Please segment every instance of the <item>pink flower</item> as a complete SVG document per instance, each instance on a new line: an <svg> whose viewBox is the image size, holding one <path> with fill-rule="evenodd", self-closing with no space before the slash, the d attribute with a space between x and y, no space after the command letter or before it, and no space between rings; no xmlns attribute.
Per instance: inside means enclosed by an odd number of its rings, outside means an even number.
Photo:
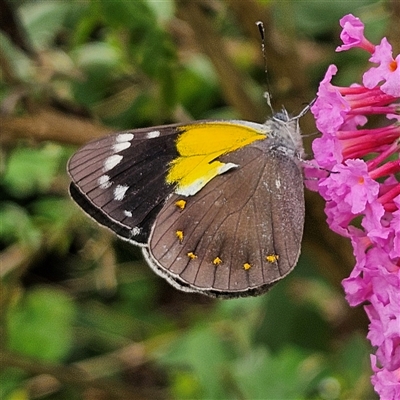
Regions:
<svg viewBox="0 0 400 400"><path fill-rule="evenodd" d="M370 59L371 62L381 64L377 67L373 67L364 73L363 80L364 85L368 88L371 89L378 85L380 82L385 81L381 86L381 90L385 93L396 97L400 97L400 54L394 59L392 55L392 47L388 42L386 38L383 38L380 45L375 46L375 50Z"/></svg>
<svg viewBox="0 0 400 400"><path fill-rule="evenodd" d="M321 82L317 94L317 98L311 109L316 119L318 129L328 134L335 132L337 128L341 126L345 117L350 110L350 107L341 94L339 89L334 86L330 83L332 78L337 73L337 67L334 65L330 65L324 78Z"/></svg>
<svg viewBox="0 0 400 400"><path fill-rule="evenodd" d="M389 250L389 254L392 259L399 258L400 258L400 195L394 199L394 203L395 203L397 207L397 211L392 212L392 219L389 224L391 232L390 233L392 240L393 246L391 250Z"/></svg>
<svg viewBox="0 0 400 400"><path fill-rule="evenodd" d="M382 400L391 399L395 400L400 398L400 369L392 371L377 366L378 361L376 355L371 355L371 362L372 368L375 374L371 379L376 391L380 394Z"/></svg>
<svg viewBox="0 0 400 400"><path fill-rule="evenodd" d="M376 355L370 357L374 374L371 380L377 393L385 400L400 399L400 177L400 114L400 55L393 59L391 47L385 37L377 47L370 43L364 36L364 26L360 20L352 15L347 15L341 19L343 45L339 47L338 51L359 47L371 53L370 61L380 65L365 72L362 85L354 84L349 87L337 87L330 82L337 71L336 66L330 65L319 87L317 99L311 109L322 136L313 142L314 164L324 168L323 172L313 174L310 167L305 168L306 177L314 177L314 183L308 186L317 190L326 201L325 211L330 229L352 240L356 264L350 276L342 282L348 303L353 307L365 303L365 309L370 321L367 337L376 348ZM385 122L379 128L370 128L367 123L372 115L386 116ZM352 226L356 217L358 227Z"/></svg>
<svg viewBox="0 0 400 400"><path fill-rule="evenodd" d="M345 164L337 164L332 170L330 176L320 181L319 190L320 194L327 202L326 212L331 229L347 237L347 228L349 224L356 216L365 211L367 204L371 204L377 200L379 189L379 184L369 177L366 163L362 160L357 159L353 160L349 159Z"/></svg>
<svg viewBox="0 0 400 400"><path fill-rule="evenodd" d="M344 44L341 46L337 47L336 51L340 51L347 50L353 47L358 47L362 48L367 51L372 52L374 47L364 36L364 24L356 17L349 13L340 20L340 25L343 29L340 36Z"/></svg>

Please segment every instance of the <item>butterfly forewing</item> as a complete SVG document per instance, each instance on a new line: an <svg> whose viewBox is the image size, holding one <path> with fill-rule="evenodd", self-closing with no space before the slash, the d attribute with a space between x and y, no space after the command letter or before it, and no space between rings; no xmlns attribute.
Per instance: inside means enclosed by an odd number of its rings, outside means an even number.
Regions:
<svg viewBox="0 0 400 400"><path fill-rule="evenodd" d="M135 244L142 245L146 244L151 226L166 198L174 189L173 185L168 185L164 180L171 161L177 154L175 143L176 137L176 126L163 126L162 129L154 128L122 132L93 141L82 148L69 160L68 171L72 179L70 192L75 201L93 218L98 222L108 227L120 236L131 241Z"/></svg>
<svg viewBox="0 0 400 400"><path fill-rule="evenodd" d="M231 162L239 166L215 178L210 182L194 197L179 196L175 194L170 197L158 215L151 232L148 248L144 249L145 255L156 271L180 289L199 292L218 297L233 297L261 293L290 272L294 267L299 256L304 220L304 196L301 170L295 161L280 151L274 149L274 142L267 139L250 145L220 158L224 162ZM179 206L181 199L186 202L183 208Z"/></svg>

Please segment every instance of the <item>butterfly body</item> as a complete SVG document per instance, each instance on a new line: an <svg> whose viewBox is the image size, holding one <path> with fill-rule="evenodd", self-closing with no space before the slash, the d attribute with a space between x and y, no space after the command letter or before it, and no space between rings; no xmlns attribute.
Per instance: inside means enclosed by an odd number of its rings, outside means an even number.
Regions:
<svg viewBox="0 0 400 400"><path fill-rule="evenodd" d="M99 223L108 227L122 238L142 247L145 258L154 271L180 290L227 298L260 294L289 273L294 267L299 256L304 222L304 198L302 173L300 163L303 152L297 119L290 119L285 111L263 124L241 121L199 121L186 125L172 125L122 132L99 139L84 146L70 160L68 170L72 180L70 191L75 201Z"/></svg>

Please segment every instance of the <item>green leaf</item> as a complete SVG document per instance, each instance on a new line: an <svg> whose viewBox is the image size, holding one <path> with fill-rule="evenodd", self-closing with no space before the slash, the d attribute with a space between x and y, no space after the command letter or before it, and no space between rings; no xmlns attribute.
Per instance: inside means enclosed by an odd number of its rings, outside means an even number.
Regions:
<svg viewBox="0 0 400 400"><path fill-rule="evenodd" d="M206 112L210 112L221 99L219 92L218 84L214 69L208 60L204 57L198 56L185 63L186 68L179 71L179 78L177 81L177 96L178 100L190 113L195 118L204 118Z"/></svg>
<svg viewBox="0 0 400 400"><path fill-rule="evenodd" d="M166 20L172 19L174 16L175 6L175 2L172 0L162 0L164 1L156 0L145 0L148 6L156 16L159 23L163 23Z"/></svg>
<svg viewBox="0 0 400 400"><path fill-rule="evenodd" d="M105 98L109 91L114 79L113 72L118 68L121 61L121 55L117 47L111 44L103 42L96 42L83 44L75 49L71 56L82 71L84 77L72 82L72 89L76 99L80 103L89 106L94 104Z"/></svg>
<svg viewBox="0 0 400 400"><path fill-rule="evenodd" d="M34 221L46 237L46 244L52 249L57 248L60 253L63 254L67 253L70 245L70 237L65 234L72 218L76 212L76 205L68 198L51 198L47 197L41 199L33 204Z"/></svg>
<svg viewBox="0 0 400 400"><path fill-rule="evenodd" d="M260 322L256 332L256 338L257 342L266 344L267 346L275 351L282 349L289 343L294 344L300 347L322 351L329 349L329 326L327 320L320 310L311 303L302 299L296 298L296 293L291 290L292 286L300 276L300 283L312 279L313 267L313 263L306 260L304 256L301 256L295 270L286 278L273 287L268 294L268 301L265 308L265 317ZM308 294L314 298L317 294Z"/></svg>
<svg viewBox="0 0 400 400"><path fill-rule="evenodd" d="M4 368L4 365L2 365L2 369L0 372L0 399L11 400L14 398L24 400L29 400L28 393L22 389L18 389L23 381L26 379L27 374L21 370L16 368ZM18 397L12 397L18 392L22 395ZM24 393L26 397L23 397ZM23 393L19 392L21 390Z"/></svg>
<svg viewBox="0 0 400 400"><path fill-rule="evenodd" d="M174 398L181 399L199 398L210 399L227 399L227 394L222 383L228 362L232 357L232 353L227 345L216 331L209 327L207 328L193 328L186 334L181 336L171 347L169 352L161 358L161 363L167 365L173 385ZM182 373L186 376L186 383L192 383L192 393L188 390L190 385L183 382L179 377Z"/></svg>
<svg viewBox="0 0 400 400"><path fill-rule="evenodd" d="M7 335L8 341L7 346L9 350L21 353L30 356L49 361L62 361L68 354L72 345L73 334L72 326L75 316L75 308L73 303L70 298L61 291L48 288L37 288L25 293L18 303L11 307L8 313L7 318L8 333Z"/></svg>
<svg viewBox="0 0 400 400"><path fill-rule="evenodd" d="M311 382L323 371L324 367L323 362L314 356L309 356L305 353L292 347L287 349L272 357L264 347L253 348L245 357L237 361L234 371L234 376L243 398L254 399L305 399L310 387Z"/></svg>
<svg viewBox="0 0 400 400"><path fill-rule="evenodd" d="M79 67L87 71L103 69L107 71L111 70L120 64L121 56L116 46L109 43L101 42L93 42L84 44L76 48L73 53L73 57L78 67Z"/></svg>
<svg viewBox="0 0 400 400"><path fill-rule="evenodd" d="M36 248L39 246L41 239L41 233L34 225L31 218L24 208L10 202L4 202L0 204L0 239L6 243L11 243L15 241L21 242L21 243L30 247Z"/></svg>
<svg viewBox="0 0 400 400"><path fill-rule="evenodd" d="M369 365L369 354L372 350L371 346L367 342L365 338L358 334L354 334L354 336L350 337L344 344L339 354L339 358L338 363L341 367L342 370L348 378L350 382L354 382L357 378L362 372L363 368L363 362L367 362Z"/></svg>
<svg viewBox="0 0 400 400"><path fill-rule="evenodd" d="M3 179L9 193L18 198L23 198L34 194L39 191L46 191L50 186L58 170L60 161L62 154L62 148L58 145L48 144L40 149L26 148L21 147L14 150L11 154L7 162L5 175Z"/></svg>
<svg viewBox="0 0 400 400"><path fill-rule="evenodd" d="M100 0L98 4L101 8L103 17L107 23L115 27L124 27L125 29L129 28L145 30L152 26L157 26L157 21L152 9L148 6L147 2L140 0L133 1L129 0L110 1L108 0Z"/></svg>
<svg viewBox="0 0 400 400"><path fill-rule="evenodd" d="M28 33L30 41L38 49L44 49L49 47L62 27L67 15L74 7L79 6L73 2L46 1L48 2L39 1L41 2L26 2L21 5L18 11L24 26Z"/></svg>
<svg viewBox="0 0 400 400"><path fill-rule="evenodd" d="M1 46L2 56L12 70L14 75L20 79L29 82L30 79L32 79L33 63L25 53L10 40L11 39L0 30L0 40ZM9 85L6 85L5 88L8 94L12 87ZM0 84L4 85L4 81ZM3 98L3 92L2 95Z"/></svg>

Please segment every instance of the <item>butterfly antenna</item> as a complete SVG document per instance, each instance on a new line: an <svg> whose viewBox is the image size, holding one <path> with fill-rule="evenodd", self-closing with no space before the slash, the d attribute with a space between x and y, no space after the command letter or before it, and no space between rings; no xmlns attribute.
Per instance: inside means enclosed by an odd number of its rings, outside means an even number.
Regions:
<svg viewBox="0 0 400 400"><path fill-rule="evenodd" d="M260 34L261 40L261 48L263 57L264 65L265 78L266 80L267 91L264 92L264 98L266 99L267 103L270 108L272 112L272 114L276 114L275 113L272 107L272 102L271 104L272 97L270 93L270 86L268 76L267 59L266 55L265 42L265 30L263 22L259 21L256 24L258 28Z"/></svg>
<svg viewBox="0 0 400 400"><path fill-rule="evenodd" d="M293 119L297 119L297 120L304 116L310 109L312 107L316 100L316 98L314 98L308 105L301 110L299 114L294 117L291 118Z"/></svg>

